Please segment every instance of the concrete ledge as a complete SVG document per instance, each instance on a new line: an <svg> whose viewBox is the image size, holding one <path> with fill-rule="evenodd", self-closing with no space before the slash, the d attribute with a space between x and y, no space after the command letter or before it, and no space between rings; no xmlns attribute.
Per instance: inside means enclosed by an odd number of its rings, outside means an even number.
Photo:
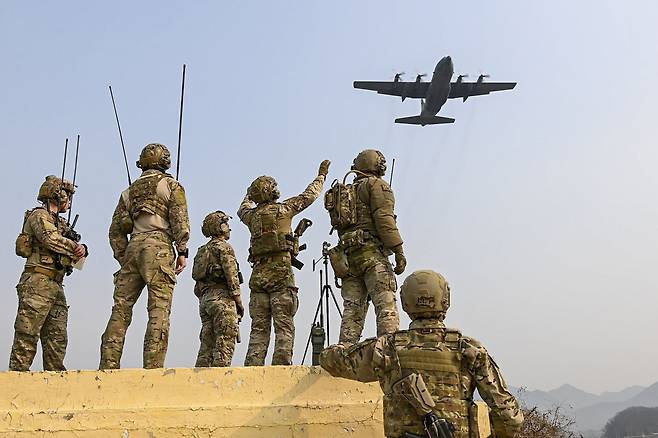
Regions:
<svg viewBox="0 0 658 438"><path fill-rule="evenodd" d="M366 384L333 378L317 367L280 367L220 368L45 372L28 373L0 372L0 437L158 438L188 437L192 438L317 437L383 437L381 394L378 384Z"/></svg>

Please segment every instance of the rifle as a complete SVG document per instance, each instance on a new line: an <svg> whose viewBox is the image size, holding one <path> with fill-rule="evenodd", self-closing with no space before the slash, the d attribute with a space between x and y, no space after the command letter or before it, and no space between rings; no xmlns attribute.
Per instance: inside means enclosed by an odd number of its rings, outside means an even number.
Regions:
<svg viewBox="0 0 658 438"><path fill-rule="evenodd" d="M306 250L307 246L306 244L299 245L299 240L308 228L313 225L312 221L306 218L302 218L296 227L292 236L288 235L286 237L287 240L291 241L293 245L293 249L291 251L291 262L292 266L299 270L303 269L304 263L300 261L297 257L300 251Z"/></svg>
<svg viewBox="0 0 658 438"><path fill-rule="evenodd" d="M402 396L417 412L423 418L423 424L426 434L422 435L418 435L410 432L405 432L404 438L454 438L453 432L455 427L446 420L438 416L434 411L435 403L430 394L421 375L417 373L412 373L392 384L392 388L395 393Z"/></svg>

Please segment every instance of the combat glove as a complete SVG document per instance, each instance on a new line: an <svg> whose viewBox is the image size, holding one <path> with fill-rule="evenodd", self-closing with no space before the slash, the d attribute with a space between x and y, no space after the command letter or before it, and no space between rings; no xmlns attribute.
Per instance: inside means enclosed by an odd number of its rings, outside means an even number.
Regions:
<svg viewBox="0 0 658 438"><path fill-rule="evenodd" d="M326 160L322 161L319 168L318 175L321 175L325 177L326 178L328 174L329 170L329 167L331 163L330 160Z"/></svg>
<svg viewBox="0 0 658 438"><path fill-rule="evenodd" d="M398 245L397 247L393 248L395 255L395 265L394 270L395 274L400 275L405 271L407 263L406 257L404 255L402 245Z"/></svg>

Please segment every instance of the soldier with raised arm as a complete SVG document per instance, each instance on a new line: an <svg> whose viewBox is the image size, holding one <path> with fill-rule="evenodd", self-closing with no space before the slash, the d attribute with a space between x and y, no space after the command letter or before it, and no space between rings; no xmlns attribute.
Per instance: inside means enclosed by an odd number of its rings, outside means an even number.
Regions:
<svg viewBox="0 0 658 438"><path fill-rule="evenodd" d="M36 354L37 342L41 341L43 353L43 366L46 371L65 371L64 360L68 341L67 334L68 308L63 286L64 276L72 272L72 266L79 260L87 255L87 248L66 236L68 228L67 222L58 214L68 211L75 188L70 182L51 175L47 177L40 187L37 199L42 205L26 212L22 230L16 241L16 255L26 258L25 266L17 286L18 298L18 309L14 327L15 331L9 364L9 371L28 371Z"/></svg>
<svg viewBox="0 0 658 438"><path fill-rule="evenodd" d="M121 194L110 225L109 238L114 255L121 267L114 277L114 305L105 331L102 335L100 369L119 368L127 329L131 322L133 307L145 286L148 290L148 321L144 339L143 368L163 368L168 344L171 305L173 290L176 283L176 275L181 273L186 266L190 228L185 193L182 185L166 172L171 164L170 152L163 144L151 143L142 150L137 165L143 171L140 177L126 190Z"/></svg>
<svg viewBox="0 0 658 438"><path fill-rule="evenodd" d="M277 202L280 195L275 179L268 176L261 176L252 182L238 211L239 218L248 227L251 234L249 259L253 266L252 274L249 282L250 292L249 313L252 320L249 344L245 362L246 367L264 365L273 321L275 336L275 342L272 365L291 365L294 339L294 316L298 307L297 290L291 264L291 253L294 241L292 229L292 218L311 205L321 194L330 164L328 159L321 163L318 175L301 195Z"/></svg>
<svg viewBox="0 0 658 438"><path fill-rule="evenodd" d="M473 396L476 389L491 411L492 427L497 438L511 438L519 431L523 421L523 415L515 398L510 392L497 365L481 343L455 329L446 328L443 321L450 304L450 289L442 275L430 270L420 270L408 276L401 288L402 307L412 320L409 329L367 340L351 346L342 344L330 346L321 353L320 365L334 376L365 382L379 381L384 395L384 426L386 437L393 438L448 437L469 438L478 436L477 411Z"/></svg>

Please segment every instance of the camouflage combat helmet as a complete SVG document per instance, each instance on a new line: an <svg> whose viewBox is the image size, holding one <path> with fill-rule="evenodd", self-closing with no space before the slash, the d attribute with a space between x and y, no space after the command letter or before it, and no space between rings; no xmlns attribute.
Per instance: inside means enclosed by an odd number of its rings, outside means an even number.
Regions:
<svg viewBox="0 0 658 438"><path fill-rule="evenodd" d="M379 151L372 149L366 149L358 154L354 160L351 169L354 170L369 174L373 174L377 176L384 176L386 169L386 161L384 155Z"/></svg>
<svg viewBox="0 0 658 438"><path fill-rule="evenodd" d="M208 214L205 218L202 224L202 232L205 237L213 237L222 235L223 233L221 225L228 222L231 217L227 215L223 212L219 210Z"/></svg>
<svg viewBox="0 0 658 438"><path fill-rule="evenodd" d="M250 199L258 204L275 200L279 198L280 194L278 189L276 180L269 176L260 176L251 183L248 189L248 194Z"/></svg>
<svg viewBox="0 0 658 438"><path fill-rule="evenodd" d="M40 187L37 198L38 201L45 202L49 200L62 203L66 202L75 191L74 185L70 182L53 175L48 175Z"/></svg>
<svg viewBox="0 0 658 438"><path fill-rule="evenodd" d="M420 270L414 272L407 277L401 287L400 294L403 309L412 319L431 318L438 318L443 320L450 305L450 289L448 283L442 275L431 270Z"/></svg>
<svg viewBox="0 0 658 438"><path fill-rule="evenodd" d="M156 169L164 172L170 168L171 164L171 154L165 145L157 143L151 143L144 147L140 155L139 159L136 163L137 167L143 170Z"/></svg>

